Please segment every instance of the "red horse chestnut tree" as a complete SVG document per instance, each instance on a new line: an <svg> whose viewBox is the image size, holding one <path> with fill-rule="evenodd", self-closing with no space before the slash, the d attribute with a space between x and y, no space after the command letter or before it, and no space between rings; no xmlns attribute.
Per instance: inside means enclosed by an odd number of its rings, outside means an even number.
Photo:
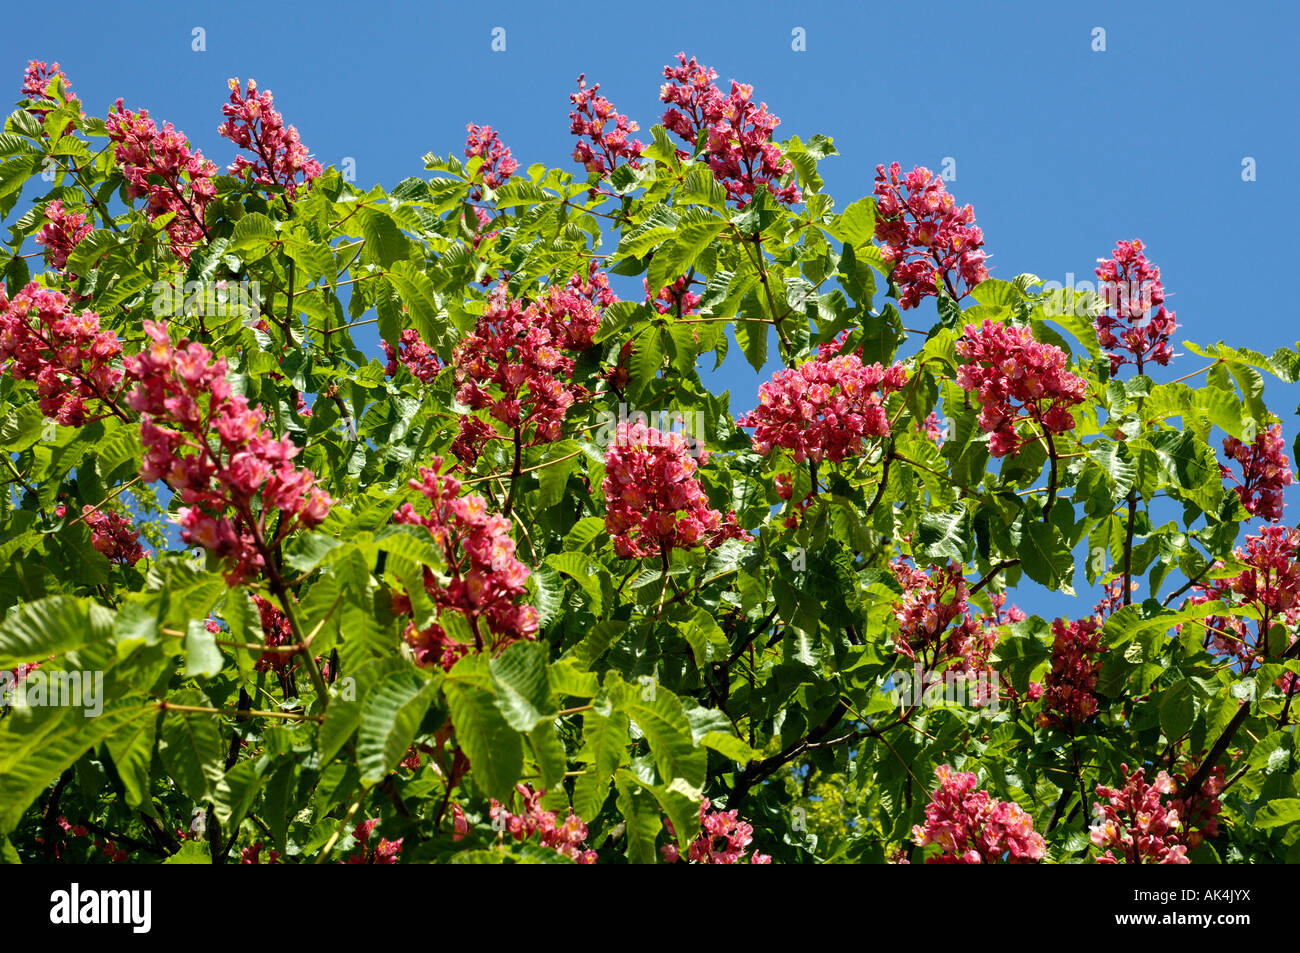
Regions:
<svg viewBox="0 0 1300 953"><path fill-rule="evenodd" d="M1098 250L1098 293L1053 289L1031 274L992 278L977 216L929 169L881 163L872 194L840 207L825 191L818 164L836 151L827 137L777 139L779 120L751 87L681 54L663 70L663 116L646 130L580 76L569 100L573 165L522 169L493 127L470 122L465 145L425 157L426 175L363 190L319 164L258 83L236 81L211 105L230 154L206 159L175 126L119 100L103 118L88 113L57 64L30 63L0 139L0 212L10 229L0 288L0 680L0 853L8 861L725 863L1178 863L1300 860L1300 798L1294 736L1300 690L1300 533L1284 524L1285 492L1294 479L1279 420L1263 403L1263 374L1296 382L1300 352L1178 342L1160 271L1139 239ZM715 394L712 373L734 346L757 374L750 389ZM929 329L906 329L900 314L923 306L939 315Z"/></svg>

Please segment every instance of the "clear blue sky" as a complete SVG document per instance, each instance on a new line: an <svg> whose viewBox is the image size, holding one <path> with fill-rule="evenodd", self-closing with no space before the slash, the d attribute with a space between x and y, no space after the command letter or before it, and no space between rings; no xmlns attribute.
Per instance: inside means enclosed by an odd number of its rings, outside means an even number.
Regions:
<svg viewBox="0 0 1300 953"><path fill-rule="evenodd" d="M956 160L955 196L974 205L996 278L1031 271L1050 281L1087 277L1117 239L1141 237L1158 265L1182 327L1177 340L1227 340L1266 352L1300 338L1292 311L1293 239L1286 223L1297 203L1297 187L1286 171L1300 154L1295 65L1300 4L1259 0L1236 4L1107 2L749 3L632 4L319 2L312 4L138 2L112 5L75 0L58 4L58 24L27 19L0 33L0 76L16 94L28 59L59 60L88 111L103 114L117 97L176 125L221 166L234 149L216 135L228 77L257 78L324 165L354 157L360 186L422 173L422 154L460 151L467 121L494 125L520 161L572 167L567 98L581 71L647 131L663 110L657 99L662 67L679 49L746 83L783 119L778 134L829 134L842 155L822 163L828 189L841 207L871 191L875 164L897 159L906 167ZM723 375L738 412L757 383L734 350ZM1268 395L1292 440L1299 389L1271 384ZM1258 181L1242 182L1242 158L1254 157ZM491 51L493 27L506 28L506 52ZM1200 359L1188 354L1175 365L1180 373L1197 369ZM806 52L790 48L796 26L806 33ZM205 30L206 52L192 51L195 27ZM1092 50L1096 27L1105 29L1106 52Z"/></svg>

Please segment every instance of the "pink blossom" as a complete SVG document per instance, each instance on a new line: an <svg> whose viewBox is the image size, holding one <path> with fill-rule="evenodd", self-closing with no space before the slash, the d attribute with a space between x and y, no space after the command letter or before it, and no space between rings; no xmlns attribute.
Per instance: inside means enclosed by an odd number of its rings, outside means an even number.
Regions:
<svg viewBox="0 0 1300 953"><path fill-rule="evenodd" d="M590 345L601 316L595 303L604 300L608 289L593 277L584 282L575 276L563 287L551 286L538 302L525 306L508 296L505 285L499 285L489 298L487 309L453 353L459 401L473 409L489 409L489 415L529 446L560 440L565 414L573 403L588 396L584 388L571 382L575 362L565 351L579 351ZM476 460L486 442L499 436L483 419L467 415L461 418L460 433L451 450L461 461Z"/></svg>
<svg viewBox="0 0 1300 953"><path fill-rule="evenodd" d="M224 358L215 359L204 345L184 341L173 347L165 325L147 320L143 325L148 342L144 350L123 360L128 378L136 384L128 399L129 406L142 414L141 436L144 447L141 475L145 480L165 480L185 504L176 512L183 541L209 549L228 562L227 580L233 585L264 566L265 554L283 541L293 529L318 525L326 516L333 500L316 485L312 471L296 469L291 462L299 450L288 437L277 439L262 426L265 416L242 396L231 395ZM262 526L277 526L274 538L261 539ZM267 517L272 508L283 514L273 525Z"/></svg>
<svg viewBox="0 0 1300 953"><path fill-rule="evenodd" d="M46 100L50 98L48 92L50 84L57 78L62 99L65 104L76 108L79 115L84 116L79 99L71 90L70 83L57 62L48 65L42 61L31 60L28 64L24 77L21 94L25 99ZM37 117L43 125L45 117L51 110L45 107L29 106L26 112ZM68 135L74 128L74 124L70 122L60 135ZM46 130L43 134L48 137L50 132Z"/></svg>
<svg viewBox="0 0 1300 953"><path fill-rule="evenodd" d="M864 439L887 437L891 426L883 407L884 398L904 386L908 375L902 363L885 368L880 363L865 365L857 354L841 355L824 347L818 357L794 368L778 371L771 380L759 386L759 407L737 420L738 426L755 428L752 445L757 453L768 456L775 446L791 450L797 463L807 459L837 463L862 452Z"/></svg>
<svg viewBox="0 0 1300 953"><path fill-rule="evenodd" d="M411 488L420 491L432 505L429 515L422 516L407 502L394 515L395 523L425 526L442 552L446 564L441 578L426 568L423 585L440 613L461 613L474 637L474 645L458 641L438 621L419 631L413 622L408 624L404 637L414 648L418 663L450 669L460 658L474 650L496 654L515 641L535 638L538 628L538 610L521 602L530 572L515 556L515 544L508 534L509 522L498 514L490 514L485 499L475 494L460 496L461 484L454 476L438 474L443 459L435 456L432 467L420 469L421 479L408 481ZM400 614L411 612L409 595L404 594L394 599L394 610Z"/></svg>
<svg viewBox="0 0 1300 953"><path fill-rule="evenodd" d="M1100 644L1100 623L1095 616L1071 622L1058 618L1051 624L1054 638L1050 671L1047 676L1044 709L1038 718L1040 725L1061 727L1070 730L1096 713L1099 707L1094 688L1102 665L1099 655L1106 650Z"/></svg>
<svg viewBox="0 0 1300 953"><path fill-rule="evenodd" d="M206 237L205 210L216 192L212 178L216 173L215 165L202 157L198 150L191 152L187 139L168 122L160 132L146 109L137 113L125 110L122 99L118 99L106 120L109 139L114 143L114 156L126 180L128 195L132 198L147 197L147 214L150 221L170 212L175 216L165 225L173 253L184 262L188 262L193 251Z"/></svg>
<svg viewBox="0 0 1300 953"><path fill-rule="evenodd" d="M1097 785L1095 794L1108 800L1093 804L1094 820L1090 833L1091 843L1106 850L1097 862L1103 864L1131 863L1187 864L1184 828L1179 812L1172 803L1166 804L1162 799L1175 793L1175 782L1167 772L1161 770L1152 784L1145 782L1143 767L1131 773L1127 765L1121 765L1125 783L1118 790ZM1111 849L1119 849L1121 855L1117 858Z"/></svg>
<svg viewBox="0 0 1300 953"><path fill-rule="evenodd" d="M644 145L638 140L629 141L629 134L639 130L638 124L629 120L626 115L618 113L608 99L598 95L599 82L587 90L584 73L578 77L579 92L569 95L575 108L569 115L571 122L571 132L580 138L573 155L575 160L584 165L589 172L602 178L617 167L619 160L625 160L635 169L638 165L637 160L644 150Z"/></svg>
<svg viewBox="0 0 1300 953"><path fill-rule="evenodd" d="M767 111L766 103L754 104L752 86L732 81L729 94L724 95L712 82L719 74L678 53L678 66L665 66L664 75L668 82L661 86L661 100L670 106L662 120L665 127L695 148L702 131L707 131L704 155L714 176L725 188L729 197L741 207L747 205L758 189L765 188L781 202L797 203L803 199L795 182L781 187L779 180L792 172L792 165L772 140L772 134L781 120Z"/></svg>
<svg viewBox="0 0 1300 953"><path fill-rule="evenodd" d="M893 162L887 171L883 165L877 166L875 193L877 197L876 237L885 243L881 251L885 260L895 264L890 277L899 289L899 307L905 310L917 306L925 296L938 296L940 285L952 299L960 300L988 277L982 231L974 223L974 212L970 204L959 208L940 177L920 166L903 175L899 162Z"/></svg>
<svg viewBox="0 0 1300 953"><path fill-rule="evenodd" d="M31 282L10 300L0 283L0 360L16 380L35 380L41 412L67 426L80 426L88 420L87 400L112 404L123 375L113 365L122 348L114 331L100 329L98 315L92 312L73 313L66 295Z"/></svg>
<svg viewBox="0 0 1300 953"><path fill-rule="evenodd" d="M945 763L934 770L940 783L925 810L925 824L913 826L913 837L918 846L937 845L942 853L927 859L928 864L972 864L1005 862L1012 863L1031 863L1043 860L1046 850L1044 838L1035 832L1032 818L1015 803L995 800L986 792L977 790L978 778L974 773L955 772Z"/></svg>
<svg viewBox="0 0 1300 953"><path fill-rule="evenodd" d="M746 850L753 841L753 826L739 819L737 810L721 811L712 809L709 798L702 798L700 808L700 832L688 847L686 862L701 864L738 864L746 862ZM659 849L666 863L674 863L683 859L674 841ZM771 864L771 857L754 851L747 860L751 864ZM675 831L671 820L665 819L665 826L670 837L675 837Z"/></svg>
<svg viewBox="0 0 1300 953"><path fill-rule="evenodd" d="M475 200L482 198L482 188L496 190L508 180L518 168L518 163L512 158L510 150L501 143L497 133L489 126L478 126L469 123L465 152L467 159L480 158L482 163L474 180L476 184L471 193Z"/></svg>
<svg viewBox="0 0 1300 953"><path fill-rule="evenodd" d="M1099 291L1105 307L1095 324L1099 342L1109 353L1112 376L1124 363L1135 363L1139 374L1143 373L1145 362L1166 366L1174 355L1169 345L1169 338L1177 327L1174 312L1166 310L1163 304L1165 297L1159 269L1145 258L1143 242L1136 240L1118 242L1111 259L1098 259L1099 264L1095 271L1100 283Z"/></svg>
<svg viewBox="0 0 1300 953"><path fill-rule="evenodd" d="M1247 512L1271 522L1282 519L1284 505L1283 490L1292 484L1294 478L1286 452L1281 425L1275 424L1258 433L1253 443L1248 445L1229 435L1224 441L1224 451L1229 458L1242 466L1242 476L1239 481L1229 466L1221 466L1222 478L1233 480L1236 485L1232 487Z"/></svg>
<svg viewBox="0 0 1300 953"><path fill-rule="evenodd" d="M1029 327L996 324L986 318L982 325L967 324L955 348L964 362L958 370L957 383L967 391L978 393L982 405L979 423L982 430L990 435L989 452L994 458L1017 453L1023 444L1015 426L1022 420L1030 420L1049 434L1062 434L1074 429L1075 421L1068 409L1083 402L1087 392L1087 382L1069 372L1065 353L1055 346L1035 342Z"/></svg>
<svg viewBox="0 0 1300 953"><path fill-rule="evenodd" d="M561 821L556 812L543 810L539 804L545 791L534 791L529 785L522 783L515 785L524 802L524 813L514 814L496 800L490 802L490 814L495 828L509 834L515 841L524 841L537 834L541 846L550 848L580 864L594 864L597 860L596 851L582 847L588 835L587 825L570 810L566 818Z"/></svg>
<svg viewBox="0 0 1300 953"><path fill-rule="evenodd" d="M711 507L695 476L697 461L689 451L682 433L664 432L637 422L620 424L605 456L606 472L604 486L607 531L611 534L616 554L622 558L666 557L675 548L715 547L727 539L748 539L747 534L739 527L733 512L724 517ZM702 451L698 462L704 462L707 455Z"/></svg>
<svg viewBox="0 0 1300 953"><path fill-rule="evenodd" d="M259 93L254 79L248 80L246 92L241 90L239 80L232 77L228 82L231 90L229 101L221 107L226 120L217 128L220 135L254 154L253 161L239 155L228 169L230 175L241 176L250 169L257 184L283 187L288 198L293 200L300 186L306 186L323 172L320 163L312 159L294 126L285 126L281 114L273 108L272 94L269 90Z"/></svg>
<svg viewBox="0 0 1300 953"><path fill-rule="evenodd" d="M404 838L392 841L380 837L377 843L371 847L370 841L374 828L379 824L378 819L369 819L358 824L353 831L353 836L360 849L343 863L350 865L359 864L386 865L395 865L402 848Z"/></svg>
<svg viewBox="0 0 1300 953"><path fill-rule="evenodd" d="M55 269L63 269L69 256L79 242L93 231L93 227L86 222L86 215L82 213L70 213L65 211L61 201L56 199L50 202L45 209L46 223L35 238L36 243L45 246L46 261Z"/></svg>
<svg viewBox="0 0 1300 953"><path fill-rule="evenodd" d="M416 329L407 328L401 331L398 348L396 352L386 340L380 342L387 359L386 375L392 377L396 376L399 363L404 366L422 383L429 384L436 378L443 366L441 361L434 349L424 342Z"/></svg>
<svg viewBox="0 0 1300 953"><path fill-rule="evenodd" d="M108 509L95 509L87 504L83 509L83 520L91 531L92 546L111 561L124 566L131 566L147 555L138 542L140 534L133 526L131 521Z"/></svg>

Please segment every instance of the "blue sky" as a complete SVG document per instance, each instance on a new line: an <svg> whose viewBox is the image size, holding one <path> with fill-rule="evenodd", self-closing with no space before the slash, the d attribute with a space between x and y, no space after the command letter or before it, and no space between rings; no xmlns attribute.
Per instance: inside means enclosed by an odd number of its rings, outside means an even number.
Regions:
<svg viewBox="0 0 1300 953"><path fill-rule="evenodd" d="M679 49L746 83L783 119L777 135L830 135L842 155L823 162L823 174L840 207L871 191L876 163L957 164L950 191L976 208L995 278L1031 271L1048 280L1085 279L1119 239L1143 238L1183 326L1176 337L1206 343L1222 338L1266 352L1298 340L1287 280L1294 272L1287 221L1298 191L1285 172L1300 154L1294 61L1300 4L935 2L925 4L709 2L672 6L495 2L488 4L318 2L312 5L251 3L91 3L61 2L57 24L24 24L0 34L0 65L16 97L27 59L58 60L89 112L103 114L118 96L185 131L207 156L224 166L234 150L216 135L228 77L256 78L324 165L354 157L359 186L421 174L423 154L460 151L467 121L494 125L522 164L572 165L567 98L581 72L647 131L663 110L657 99L662 67ZM738 411L758 382L734 350L722 376ZM1267 395L1292 441L1300 388L1273 384ZM1173 376L1202 366L1189 354L1176 363ZM491 50L493 28L505 28L506 51ZM1242 181L1244 158L1255 160L1256 182ZM792 50L793 29L805 31L806 51ZM1093 51L1094 28L1105 29L1105 52ZM193 51L195 27L204 30L205 51Z"/></svg>

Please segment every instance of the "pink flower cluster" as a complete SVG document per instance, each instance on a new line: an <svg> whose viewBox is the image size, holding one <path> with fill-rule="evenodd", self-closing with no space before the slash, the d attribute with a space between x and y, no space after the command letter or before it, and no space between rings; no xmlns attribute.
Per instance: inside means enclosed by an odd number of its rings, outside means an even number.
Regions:
<svg viewBox="0 0 1300 953"><path fill-rule="evenodd" d="M212 162L204 159L198 149L191 152L186 138L168 122L160 132L146 109L136 113L124 109L120 97L106 120L109 139L114 143L114 155L126 179L128 195L132 198L148 197L147 213L150 221L170 212L175 214L166 227L173 253L183 261L188 262L193 250L206 236L204 217L207 206L216 192L212 179L217 170Z"/></svg>
<svg viewBox="0 0 1300 953"><path fill-rule="evenodd" d="M1060 618L1053 621L1052 630L1054 638L1050 671L1047 675L1044 710L1039 716L1039 724L1070 729L1094 715L1099 708L1094 689L1101 666L1099 655L1106 650L1100 645L1101 625L1095 616L1068 623Z"/></svg>
<svg viewBox="0 0 1300 953"><path fill-rule="evenodd" d="M265 565L264 558L295 528L315 526L325 519L333 500L317 486L312 471L296 469L291 463L299 450L288 437L277 439L262 426L266 417L242 396L231 394L224 357L216 360L204 345L184 341L173 347L165 325L146 320L147 348L124 361L128 377L138 385L128 398L129 407L143 414L141 436L144 447L141 475L147 481L162 479L179 494L184 506L177 512L183 541L200 546L231 562L225 577L232 586ZM266 538L272 509L281 513L275 538ZM254 501L260 501L259 511L254 512Z"/></svg>
<svg viewBox="0 0 1300 953"><path fill-rule="evenodd" d="M930 675L940 669L974 683L970 687L972 704L978 707L990 702L1000 685L993 670L990 659L999 639L999 628L1025 620L1026 614L1015 606L1006 607L1007 596L1002 592L990 595L991 613L973 612L968 602L968 591L961 565L955 562L926 571L914 568L901 558L891 562L891 568L904 591L903 597L892 609L901 629L894 640L896 654L915 663L914 668L923 674L916 691L924 692ZM1000 695L1014 701L1018 698L1016 690L1008 685L1001 688ZM1041 695L1041 686L1031 683L1026 696L1032 701Z"/></svg>
<svg viewBox="0 0 1300 953"><path fill-rule="evenodd" d="M1159 269L1146 259L1142 242L1136 239L1131 242L1119 241L1111 259L1100 259L1095 272L1099 280L1099 292L1105 307L1095 324L1099 342L1109 353L1112 376L1124 363L1135 363L1139 374L1143 373L1144 364L1149 361L1165 367L1174 356L1168 340L1177 326L1174 312L1166 310L1163 304L1165 297ZM1133 356L1127 357L1120 350Z"/></svg>
<svg viewBox="0 0 1300 953"><path fill-rule="evenodd" d="M60 831L55 833L55 842L52 846L53 856L57 859L61 858L69 838L91 838L90 830L83 824L74 825L63 816L59 816L55 822ZM114 840L95 837L93 841L94 849L98 850L101 856L111 863L126 863L130 861L129 853L122 849ZM37 844L44 845L45 839L39 836L34 839Z"/></svg>
<svg viewBox="0 0 1300 953"><path fill-rule="evenodd" d="M995 864L1005 857L1007 863L1028 863L1041 861L1046 853L1045 841L1034 829L1033 819L1014 802L997 801L986 792L977 790L978 778L974 773L953 771L946 763L934 769L939 782L925 811L925 824L913 826L913 838L919 847L934 844L940 848L940 854L927 858L926 864Z"/></svg>
<svg viewBox="0 0 1300 953"><path fill-rule="evenodd" d="M1102 621L1124 605L1124 583L1122 577L1103 585L1103 594L1100 600L1093 606L1093 615ZM1138 591L1140 585L1137 580L1131 580L1130 585L1130 593Z"/></svg>
<svg viewBox="0 0 1300 953"><path fill-rule="evenodd" d="M454 612L463 615L475 640L474 646L455 640L438 621L420 632L412 621L407 627L405 637L414 648L419 663L450 669L458 659L474 650L496 653L517 640L534 638L538 629L538 611L532 606L519 604L530 572L516 557L514 541L508 536L509 521L498 514L489 515L486 500L475 494L460 496L461 484L454 476L438 474L443 458L433 457L432 468L420 468L421 479L408 481L411 488L419 491L433 504L429 516L422 516L407 502L394 515L395 523L426 526L445 559L445 586L431 570L425 570L424 584L440 614ZM399 613L411 612L410 597L404 594L394 599L394 610Z"/></svg>
<svg viewBox="0 0 1300 953"><path fill-rule="evenodd" d="M710 799L702 798L700 809L701 831L688 847L686 861L701 864L739 864L747 861L745 852L753 840L753 826L739 819L737 810L723 811L712 810ZM659 849L666 863L675 863L683 859L676 843L671 841ZM771 856L754 851L748 858L748 863L771 865ZM670 838L675 838L675 831L671 820L665 819L665 825Z"/></svg>
<svg viewBox="0 0 1300 953"><path fill-rule="evenodd" d="M352 855L346 860L346 864L395 865L400 854L404 838L392 841L380 837L374 847L369 844L374 829L379 823L378 819L369 819L358 824L353 831L353 836L360 848L359 852Z"/></svg>
<svg viewBox="0 0 1300 953"><path fill-rule="evenodd" d="M1090 835L1091 843L1106 851L1096 862L1103 864L1129 863L1184 864L1191 863L1186 854L1187 847L1178 833L1183 828L1178 810L1162 802L1162 798L1175 793L1174 779L1166 772L1161 770L1152 784L1145 782L1143 767L1131 773L1127 765L1120 765L1125 779L1123 786L1117 790L1098 784L1095 792L1109 803L1095 802L1093 807L1094 819ZM1112 848L1120 850L1119 858L1112 852Z"/></svg>
<svg viewBox="0 0 1300 953"><path fill-rule="evenodd" d="M86 400L95 399L110 403L123 374L112 365L122 350L116 334L110 330L100 330L98 315L92 312L77 314L70 310L67 296L32 282L10 300L0 283L0 360L6 361L5 369L19 380L36 381L40 409L47 416L66 426L80 426L87 421ZM35 326L31 320L33 311L36 316Z"/></svg>
<svg viewBox="0 0 1300 953"><path fill-rule="evenodd" d="M542 809L539 803L545 791L533 791L528 785L521 783L515 787L524 800L524 813L515 815L494 799L490 801L490 813L494 828L507 833L517 841L525 841L537 833L541 846L550 848L579 864L595 864L597 860L596 851L582 846L588 835L587 825L571 811L562 822L556 813ZM457 821L457 825L464 823L463 813Z"/></svg>
<svg viewBox="0 0 1300 953"><path fill-rule="evenodd" d="M927 669L935 667L944 657L958 653L944 652L943 636L954 621L964 616L968 607L968 589L961 564L953 560L945 567L935 567L929 571L916 568L900 558L891 561L891 568L903 591L902 599L893 605L893 614L899 625L899 632L894 641L895 652L900 656L914 661L919 656Z"/></svg>
<svg viewBox="0 0 1300 953"><path fill-rule="evenodd" d="M693 313L700 301L700 296L691 291L687 276L682 275L671 284L663 287L656 293L652 294L647 279L642 279L647 301L659 314L682 317Z"/></svg>
<svg viewBox="0 0 1300 953"><path fill-rule="evenodd" d="M60 82L60 88L65 103L76 107L81 112L79 99L72 92L68 78L60 68L57 62L48 65L42 61L31 60L28 64L24 77L21 93L24 98L43 100L49 99L47 92L50 83L57 77ZM46 116L51 110L47 108L37 107L29 107L26 111L38 118L43 125ZM61 134L66 136L75 127L70 123ZM50 135L47 129L45 136Z"/></svg>
<svg viewBox="0 0 1300 953"><path fill-rule="evenodd" d="M725 96L712 82L719 74L678 53L679 65L664 67L664 76L669 81L661 86L661 100L671 106L663 115L663 125L694 148L702 130L707 130L705 155L715 178L724 186L730 198L743 208L759 189L765 187L780 201L797 204L803 198L795 181L781 187L779 180L792 171L792 166L772 140L772 135L780 120L768 111L765 103L753 104L753 86L732 81L730 93Z"/></svg>
<svg viewBox="0 0 1300 953"><path fill-rule="evenodd" d="M607 275L598 270L597 260L590 261L587 277L574 273L564 285L551 285L537 302L535 309L538 320L567 351L581 351L591 346L602 316L603 309L616 302L617 298L610 287Z"/></svg>
<svg viewBox="0 0 1300 953"><path fill-rule="evenodd" d="M70 213L64 210L62 201L55 199L46 206L45 213L46 223L35 239L36 243L45 247L45 254L47 262L56 269L63 269L69 256L75 248L94 228L86 222L86 215L82 213Z"/></svg>
<svg viewBox="0 0 1300 953"><path fill-rule="evenodd" d="M749 539L732 512L725 516L710 507L706 496L694 474L698 466L681 432L664 432L636 421L619 423L613 443L606 450L604 492L607 509L606 528L611 535L616 554L621 558L666 557L672 549L701 546L711 548L728 539ZM700 450L699 464L707 460L707 452Z"/></svg>
<svg viewBox="0 0 1300 953"><path fill-rule="evenodd" d="M945 429L940 423L940 419L937 412L932 411L923 421L918 421L916 427L917 433L923 433L925 437L937 446L942 446L945 439Z"/></svg>
<svg viewBox="0 0 1300 953"><path fill-rule="evenodd" d="M989 596L992 610L990 614L967 612L960 624L955 627L949 636L946 650L953 663L949 670L965 674L968 678L985 677L985 682L977 682L975 688L975 704L980 705L991 699L992 691L1001 682L994 682L994 671L990 659L999 639L999 628L1024 621L1028 616L1015 605L1006 608L1007 597L1005 593L995 593ZM1038 699L1044 690L1041 684L1030 682L1024 696L1031 701ZM1011 700L1017 700L1019 696L1015 688L1009 684L1001 687L1001 695Z"/></svg>
<svg viewBox="0 0 1300 953"><path fill-rule="evenodd" d="M1188 847L1195 849L1204 838L1215 838L1218 834L1218 817L1222 810L1222 804L1219 798L1226 786L1224 765L1216 765L1211 770L1197 791L1186 797L1173 797L1170 802L1170 807L1177 811L1185 829L1184 838ZM1198 767L1196 763L1188 762L1174 773L1183 785L1192 779Z"/></svg>
<svg viewBox="0 0 1300 953"><path fill-rule="evenodd" d="M241 148L252 151L255 155L253 161L239 155L227 171L232 175L241 176L250 169L257 184L283 187L288 198L293 200L300 186L305 186L323 173L320 163L312 159L294 126L285 127L281 113L273 108L272 93L268 90L259 94L255 80L249 79L246 91L241 91L239 79L233 78L228 81L231 92L229 100L222 108L226 121L219 126L218 133Z"/></svg>
<svg viewBox="0 0 1300 953"><path fill-rule="evenodd" d="M1245 671L1267 651L1267 633L1275 623L1293 627L1300 621L1300 562L1296 559L1300 546L1300 531L1285 526L1267 525L1261 527L1258 534L1246 536L1246 546L1234 549L1235 560L1246 567L1239 575L1196 585L1197 594L1189 599L1189 604L1199 604L1220 599L1230 604L1243 605L1251 609L1256 617L1256 633L1252 638L1246 619L1236 615L1205 618L1206 645L1215 651L1240 660Z"/></svg>
<svg viewBox="0 0 1300 953"><path fill-rule="evenodd" d="M1221 465L1222 477L1237 484L1232 488L1248 512L1270 522L1282 519L1284 506L1283 491L1295 481L1285 449L1281 425L1275 424L1258 433L1253 443L1248 445L1230 435L1224 439L1224 450L1226 455L1241 465L1242 477L1239 481L1228 466Z"/></svg>
<svg viewBox="0 0 1300 953"><path fill-rule="evenodd" d="M396 376L399 363L407 368L422 383L429 384L436 378L443 366L441 361L434 349L422 340L417 330L408 328L401 331L397 351L386 341L381 340L381 345L387 360L386 374L389 378Z"/></svg>
<svg viewBox="0 0 1300 953"><path fill-rule="evenodd" d="M619 160L625 160L635 168L645 146L638 140L629 141L629 134L639 130L638 124L629 120L627 116L619 113L608 99L598 95L599 82L587 90L584 73L578 77L579 92L570 95L570 99L575 108L569 115L572 133L580 137L572 156L591 173L603 178L618 165Z"/></svg>
<svg viewBox="0 0 1300 953"><path fill-rule="evenodd" d="M979 422L982 430L990 435L989 452L994 458L1017 453L1023 444L1015 426L1022 420L1029 420L1051 435L1065 433L1075 428L1075 421L1069 409L1083 401L1087 391L1087 381L1068 372L1066 354L1055 346L1035 341L1028 327L996 324L986 318L981 326L969 324L964 327L964 335L956 344L956 352L964 361L958 372L957 383L967 391L978 393L982 406Z"/></svg>
<svg viewBox="0 0 1300 953"><path fill-rule="evenodd" d="M974 212L971 204L958 208L941 177L920 166L901 176L901 165L894 161L887 171L883 165L878 165L874 193L878 197L875 236L885 243L881 250L884 260L895 263L891 276L899 291L899 307L905 310L916 307L925 296L938 296L940 283L952 299L959 300L989 277L981 229L974 224Z"/></svg>
<svg viewBox="0 0 1300 953"><path fill-rule="evenodd" d="M83 519L90 530L92 546L111 561L124 566L132 566L147 555L139 543L140 532L134 528L131 521L110 510L96 509L86 504L83 508Z"/></svg>
<svg viewBox="0 0 1300 953"><path fill-rule="evenodd" d="M885 368L880 363L864 364L858 354L827 354L825 346L819 356L797 367L780 370L759 388L759 406L736 421L740 427L754 427L753 445L756 452L767 456L775 446L791 450L797 463L808 459L838 463L861 452L864 438L888 436L891 424L883 408L883 399L906 384L907 372L901 363Z"/></svg>
<svg viewBox="0 0 1300 953"><path fill-rule="evenodd" d="M488 308L453 353L458 388L457 400L473 409L489 408L489 415L517 434L527 446L560 440L565 413L573 403L586 397L585 388L568 382L575 364L563 351L577 351L589 346L599 319L591 301L571 284L562 289L552 288L540 302L525 307L509 297L503 283L489 297ZM499 435L479 417L463 416L459 435L451 448L460 461L475 461L487 442Z"/></svg>
<svg viewBox="0 0 1300 953"><path fill-rule="evenodd" d="M256 594L251 597L258 610L264 639L267 646L273 648L289 645L294 642L292 627L286 615L265 598ZM270 651L262 654L256 663L255 670L260 672L270 670L279 673L285 671L293 661L291 653Z"/></svg>
<svg viewBox="0 0 1300 953"><path fill-rule="evenodd" d="M482 158L482 164L479 170L477 183L470 193L475 200L482 198L482 188L493 190L497 189L507 181L518 168L518 162L512 158L510 150L501 143L497 133L489 126L477 126L471 123L467 125L468 134L465 151L466 158Z"/></svg>
<svg viewBox="0 0 1300 953"><path fill-rule="evenodd" d="M260 841L248 847L241 849L240 865L280 864L280 855L274 848L268 849L265 862L261 858L261 853L265 847L264 843Z"/></svg>

